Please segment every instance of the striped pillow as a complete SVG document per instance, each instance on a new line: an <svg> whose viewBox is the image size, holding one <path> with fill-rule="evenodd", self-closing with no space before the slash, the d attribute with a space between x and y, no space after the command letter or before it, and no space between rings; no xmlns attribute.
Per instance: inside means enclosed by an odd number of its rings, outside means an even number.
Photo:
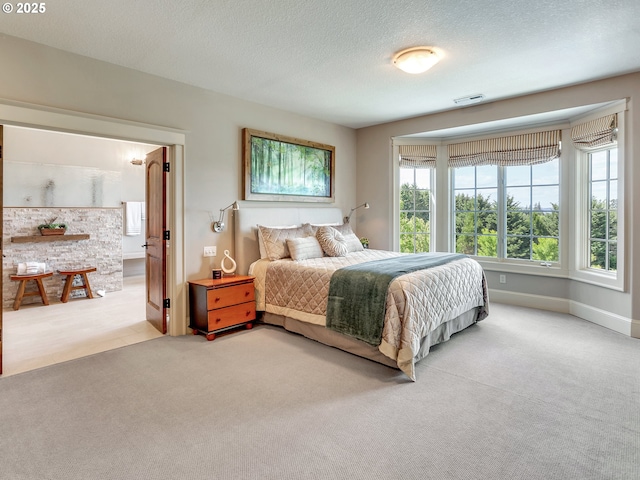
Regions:
<svg viewBox="0 0 640 480"><path fill-rule="evenodd" d="M328 256L337 257L346 256L348 252L347 244L343 235L334 228L330 226L323 226L318 229L316 236L322 249Z"/></svg>
<svg viewBox="0 0 640 480"><path fill-rule="evenodd" d="M287 239L286 242L292 259L295 261L324 257L323 251L316 237L312 236L292 239Z"/></svg>

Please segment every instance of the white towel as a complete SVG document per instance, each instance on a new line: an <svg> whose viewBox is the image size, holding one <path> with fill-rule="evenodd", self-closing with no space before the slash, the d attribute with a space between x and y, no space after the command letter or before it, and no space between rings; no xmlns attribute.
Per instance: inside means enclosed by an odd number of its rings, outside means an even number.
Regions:
<svg viewBox="0 0 640 480"><path fill-rule="evenodd" d="M125 235L131 236L141 235L142 222L145 208L144 202L125 202Z"/></svg>
<svg viewBox="0 0 640 480"><path fill-rule="evenodd" d="M23 263L18 263L17 270L17 275L31 275L38 274L46 272L46 263L42 262L25 262Z"/></svg>

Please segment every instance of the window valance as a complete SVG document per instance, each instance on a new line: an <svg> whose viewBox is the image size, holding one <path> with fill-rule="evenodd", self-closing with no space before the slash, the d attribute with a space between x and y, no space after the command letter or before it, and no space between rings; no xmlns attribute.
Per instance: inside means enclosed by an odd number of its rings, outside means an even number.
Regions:
<svg viewBox="0 0 640 480"><path fill-rule="evenodd" d="M512 166L538 164L548 162L560 157L560 146L561 134L560 129L542 132L494 138L448 145L449 167L459 167L489 165Z"/></svg>
<svg viewBox="0 0 640 480"><path fill-rule="evenodd" d="M617 122L617 114L612 114L597 119L574 126L571 130L571 135L574 146L578 149L584 149L616 144Z"/></svg>
<svg viewBox="0 0 640 480"><path fill-rule="evenodd" d="M436 160L437 150L435 145L399 145L400 163L400 167L409 168L436 168Z"/></svg>

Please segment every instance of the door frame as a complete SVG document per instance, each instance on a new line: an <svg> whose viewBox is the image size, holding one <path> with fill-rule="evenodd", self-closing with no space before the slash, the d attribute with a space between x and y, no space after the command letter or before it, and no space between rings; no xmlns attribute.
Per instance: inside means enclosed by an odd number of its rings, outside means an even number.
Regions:
<svg viewBox="0 0 640 480"><path fill-rule="evenodd" d="M167 205L167 225L171 233L167 258L167 294L170 300L168 335L173 336L185 335L187 331L186 304L187 294L186 289L184 231L184 148L186 135L184 131L160 126L132 122L94 115L88 115L34 105L0 100L0 124L55 131L137 142L155 144L168 147L167 158L170 163L171 170L167 179L166 201Z"/></svg>

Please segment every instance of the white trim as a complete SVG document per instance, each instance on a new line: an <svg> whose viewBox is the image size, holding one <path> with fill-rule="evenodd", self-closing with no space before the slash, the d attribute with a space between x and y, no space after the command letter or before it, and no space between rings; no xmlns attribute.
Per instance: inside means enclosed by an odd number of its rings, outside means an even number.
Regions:
<svg viewBox="0 0 640 480"><path fill-rule="evenodd" d="M569 314L617 332L629 336L634 332L640 333L640 321L635 320L591 306L564 298L552 297L499 290L490 289L489 294L490 302L501 303L543 310ZM489 312L491 307L489 304Z"/></svg>
<svg viewBox="0 0 640 480"><path fill-rule="evenodd" d="M543 296L524 293L493 289L489 289L489 296L490 302L502 303L519 306L563 313L570 313L570 300L564 298Z"/></svg>
<svg viewBox="0 0 640 480"><path fill-rule="evenodd" d="M185 144L185 132L164 127L132 122L106 117L84 114L56 109L46 109L40 106L28 104L19 104L0 99L0 123L10 125L48 129L61 132L74 133L141 142L163 145Z"/></svg>
<svg viewBox="0 0 640 480"><path fill-rule="evenodd" d="M541 265L543 262L539 260L533 261L526 261L515 259L496 259L485 257L471 256L474 260L478 261L485 270L492 271L549 277L560 278L569 278L566 269L560 267L555 263L548 267Z"/></svg>
<svg viewBox="0 0 640 480"><path fill-rule="evenodd" d="M173 336L186 334L186 295L184 286L186 282L185 267L184 236L184 148L186 132L169 128L50 108L0 99L0 124L19 126L71 133L169 146L169 157L171 164L171 172L168 183L167 208L168 222L172 238L171 242L175 255L169 255L167 267L167 293L171 299L170 318L168 333Z"/></svg>
<svg viewBox="0 0 640 480"><path fill-rule="evenodd" d="M617 193L618 203L617 208L618 224L617 247L618 245L617 271L613 274L588 268L589 247L586 240L589 234L587 217L588 201L587 197L588 187L588 170L587 159L589 154L612 147L603 147L591 149L587 151L575 150L576 168L574 205L576 213L574 217L575 227L575 239L574 244L578 246L575 250L574 264L569 271L569 278L579 281L596 285L618 291L626 291L628 283L626 277L626 264L627 252L625 246L626 229L625 224L625 160L625 116L623 112L618 117L618 139L617 144L618 156Z"/></svg>
<svg viewBox="0 0 640 480"><path fill-rule="evenodd" d="M571 127L597 119L607 115L621 113L627 110L627 99L621 99L610 104L590 111L583 115L575 117L570 119L570 125ZM571 139L570 135L566 138Z"/></svg>
<svg viewBox="0 0 640 480"><path fill-rule="evenodd" d="M431 225L432 237L435 238L435 248L431 251L455 251L450 249L449 243L452 217L449 213L453 207L451 203L450 186L451 188L451 170L447 165L448 159L446 147L441 146L437 146L436 168L433 177L434 181L432 186L434 193L434 203L432 206L433 217L431 220Z"/></svg>
<svg viewBox="0 0 640 480"><path fill-rule="evenodd" d="M399 212L400 204L400 196L399 181L400 177L399 154L399 147L395 139L392 138L391 145L392 154L391 169L391 190L392 194L391 229L390 228L391 234L390 243L392 251L399 252L400 248L400 237L399 220L400 216Z"/></svg>
<svg viewBox="0 0 640 480"><path fill-rule="evenodd" d="M571 306L570 313L578 317L628 336L631 336L632 319L628 318L594 307L573 301L569 302Z"/></svg>

